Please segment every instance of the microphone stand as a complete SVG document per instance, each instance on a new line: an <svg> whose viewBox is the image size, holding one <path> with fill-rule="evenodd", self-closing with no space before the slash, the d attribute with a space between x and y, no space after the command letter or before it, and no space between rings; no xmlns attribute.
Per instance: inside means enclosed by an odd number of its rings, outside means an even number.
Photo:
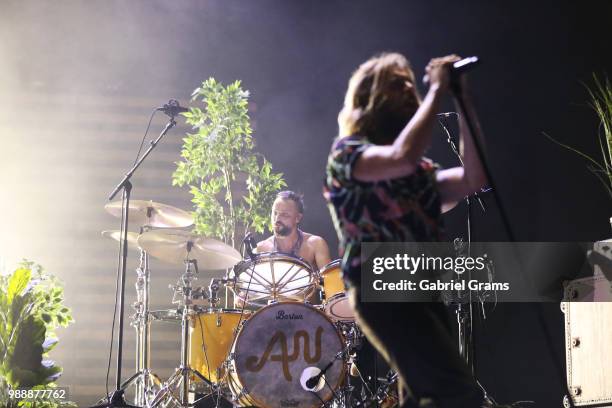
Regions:
<svg viewBox="0 0 612 408"><path fill-rule="evenodd" d="M477 138L476 128L470 115L466 107L466 103L463 95L461 91L461 87L458 76L451 76L451 90L463 114L475 148L490 188L492 190L493 196L498 206L500 216L508 237L511 242L516 242L516 238L512 229L503 203L500 197L488 163L485 158L484 151L482 144L478 137Z"/></svg>
<svg viewBox="0 0 612 408"><path fill-rule="evenodd" d="M132 187L130 180L132 176L139 167L170 129L177 125L173 115L170 115L170 119L163 130L155 140L151 142L149 147L135 164L125 175L118 185L114 189L108 197L110 202L120 190L123 190L122 207L121 239L120 244L120 284L119 289L120 293L119 302L119 324L117 346L116 381L116 388L108 397L108 402L103 404L97 405L90 408L138 408L125 402L124 391L121 381L123 342L124 310L126 268L128 243L127 239L129 221L128 223L129 206Z"/></svg>
<svg viewBox="0 0 612 408"><path fill-rule="evenodd" d="M461 112L463 112L466 123L472 138L476 151L494 198L497 204L499 214L508 238L510 242L516 242L516 237L510 224L504 204L499 195L494 178L484 154L484 150L481 142L477 136L476 129L473 119L466 108L466 104L459 80L461 73L455 73L451 72L450 88L459 106ZM571 395L564 373L564 369L559 362L552 346L553 342L551 334L547 328L542 305L541 303L536 303L535 307L536 311L536 318L542 327L546 343L552 347L548 347L548 351L554 365L562 387L567 393L567 395ZM568 398L570 407L575 407L574 402L572 398ZM524 274L523 270L521 265L521 273ZM520 258L517 258L520 263Z"/></svg>
<svg viewBox="0 0 612 408"><path fill-rule="evenodd" d="M463 296L459 295L458 297L456 314L458 327L458 347L460 356L464 359L469 368L471 373L475 378L475 362L472 332L473 310L471 289L468 293L467 303L464 303ZM472 195L465 198L467 210L467 248L468 256L471 256L472 228L472 198L476 198L484 212L486 208L477 192ZM445 116L438 118L441 125L447 136L447 141L462 166L464 166L464 162L456 145L452 139L450 131L448 129ZM472 137L475 137L472 132Z"/></svg>

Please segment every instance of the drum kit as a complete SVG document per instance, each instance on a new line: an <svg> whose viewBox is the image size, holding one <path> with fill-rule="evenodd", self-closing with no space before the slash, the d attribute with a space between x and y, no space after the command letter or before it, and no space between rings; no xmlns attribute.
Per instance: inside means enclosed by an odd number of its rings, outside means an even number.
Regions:
<svg viewBox="0 0 612 408"><path fill-rule="evenodd" d="M244 259L238 250L218 240L204 237L187 230L194 222L189 212L170 206L150 201L131 201L128 211L130 220L140 225L140 233L128 233L128 244L140 252L140 264L136 271L136 299L131 325L136 328L136 373L122 384L122 389L134 388L134 405L141 407L196 407L235 406L269 408L277 407L306 408L321 406L336 407L379 406L389 399L392 380L386 382L383 388L370 392L366 398L355 398L353 390L357 369L356 354L363 337L355 321L345 293L338 259L316 271L302 259L283 253L251 254ZM151 322L172 320L181 323L180 360L174 373L165 381L151 371ZM177 285L171 286L175 308L158 311L150 310L150 257L183 266ZM200 272L224 270L223 278L210 278L208 287L194 286ZM121 202L112 202L105 207L107 212L117 217L121 217ZM235 308L229 308L228 295L222 306L220 294L224 292L232 294ZM120 239L119 231L103 231L103 236L116 240ZM315 305L307 300L316 298L315 293L321 293L321 304Z"/></svg>

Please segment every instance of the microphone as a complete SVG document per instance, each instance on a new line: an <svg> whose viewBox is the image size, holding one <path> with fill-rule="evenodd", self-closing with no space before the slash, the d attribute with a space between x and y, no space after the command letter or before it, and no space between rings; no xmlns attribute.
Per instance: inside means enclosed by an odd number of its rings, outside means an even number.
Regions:
<svg viewBox="0 0 612 408"><path fill-rule="evenodd" d="M479 57L473 56L472 57L468 57L455 62L449 67L451 83L457 83L458 78L464 73L471 70L480 63ZM423 84L429 84L429 75L426 74L423 78Z"/></svg>
<svg viewBox="0 0 612 408"><path fill-rule="evenodd" d="M300 377L300 384L305 391L316 392L320 391L323 387L325 383L321 381L325 372L316 367L306 367L303 371Z"/></svg>
<svg viewBox="0 0 612 408"><path fill-rule="evenodd" d="M165 104L161 107L156 108L157 111L161 111L171 118L175 117L178 113L187 112L189 111L189 109L181 106L180 105L178 101L174 99L170 99L168 103Z"/></svg>
<svg viewBox="0 0 612 408"><path fill-rule="evenodd" d="M251 260L254 260L255 256L254 252L253 251L257 246L257 245L253 237L252 233L249 232L244 238L243 241L245 245L245 250L247 254Z"/></svg>
<svg viewBox="0 0 612 408"><path fill-rule="evenodd" d="M468 71L473 69L480 62L478 57L472 56L473 57L468 57L460 60L453 63L450 69L451 75L458 76Z"/></svg>

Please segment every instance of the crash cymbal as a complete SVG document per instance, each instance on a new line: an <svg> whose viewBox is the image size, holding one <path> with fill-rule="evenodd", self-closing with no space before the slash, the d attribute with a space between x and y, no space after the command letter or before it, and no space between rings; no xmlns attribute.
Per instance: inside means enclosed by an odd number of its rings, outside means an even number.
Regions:
<svg viewBox="0 0 612 408"><path fill-rule="evenodd" d="M220 241L198 235L188 231L173 229L162 229L142 233L138 239L139 246L145 250L150 255L167 262L175 264L183 264L186 259L193 259L197 260L199 269L204 270L216 270L229 268L242 260L240 253L232 247Z"/></svg>
<svg viewBox="0 0 612 408"><path fill-rule="evenodd" d="M128 239L128 247L134 249L138 249L139 247L137 241L139 234L132 232L128 232L127 241ZM112 239L119 242L121 238L120 234L120 230L108 230L102 232L102 236Z"/></svg>
<svg viewBox="0 0 612 408"><path fill-rule="evenodd" d="M129 219L130 225L147 226L166 228L179 228L191 226L193 223L193 218L190 213L175 207L168 205L145 200L130 200ZM121 217L121 201L116 201L105 205L105 210L112 215L116 217Z"/></svg>

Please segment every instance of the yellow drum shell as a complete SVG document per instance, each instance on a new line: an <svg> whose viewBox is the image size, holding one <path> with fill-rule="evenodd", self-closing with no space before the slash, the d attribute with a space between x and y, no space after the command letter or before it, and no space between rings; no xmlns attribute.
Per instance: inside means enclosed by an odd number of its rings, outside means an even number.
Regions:
<svg viewBox="0 0 612 408"><path fill-rule="evenodd" d="M320 270L320 274L323 280L323 286L326 299L330 299L336 294L345 292L344 284L342 278L341 264L341 260L336 260L331 262L326 265Z"/></svg>
<svg viewBox="0 0 612 408"><path fill-rule="evenodd" d="M223 365L230 351L237 332L241 323L250 317L251 312L247 310L242 311L238 309L222 309L201 313L194 315L191 324L190 344L189 363L192 368L197 370L205 377L213 382L219 382L225 374Z"/></svg>

